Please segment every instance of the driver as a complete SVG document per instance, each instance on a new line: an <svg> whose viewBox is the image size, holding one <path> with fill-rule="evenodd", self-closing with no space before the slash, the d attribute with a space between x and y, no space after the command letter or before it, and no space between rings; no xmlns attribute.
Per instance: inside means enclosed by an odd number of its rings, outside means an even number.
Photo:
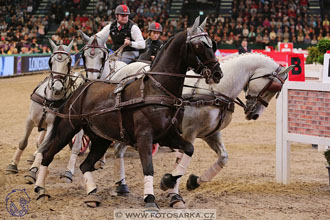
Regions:
<svg viewBox="0 0 330 220"><path fill-rule="evenodd" d="M142 35L141 31L137 25L133 21L129 20L130 10L126 5L118 5L115 10L116 20L107 25L99 32L101 35L105 34L110 35L113 42L112 49L114 51L118 49L123 45L125 46L122 55L119 60L124 62L128 64L135 61L139 56L139 50L145 48L145 42Z"/></svg>

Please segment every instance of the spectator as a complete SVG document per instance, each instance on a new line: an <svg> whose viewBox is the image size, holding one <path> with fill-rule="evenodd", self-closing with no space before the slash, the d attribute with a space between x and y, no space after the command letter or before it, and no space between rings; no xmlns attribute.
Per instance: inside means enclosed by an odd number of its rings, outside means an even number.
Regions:
<svg viewBox="0 0 330 220"><path fill-rule="evenodd" d="M246 39L243 39L241 43L241 45L238 49L239 54L245 53L249 53L251 52L251 48L249 47Z"/></svg>

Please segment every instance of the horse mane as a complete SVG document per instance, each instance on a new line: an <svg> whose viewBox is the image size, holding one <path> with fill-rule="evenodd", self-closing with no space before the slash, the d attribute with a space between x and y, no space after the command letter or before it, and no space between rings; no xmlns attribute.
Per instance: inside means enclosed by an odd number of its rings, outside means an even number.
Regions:
<svg viewBox="0 0 330 220"><path fill-rule="evenodd" d="M183 33L184 32L186 31L181 31L183 32L180 32L176 34L166 41L165 43L158 52L155 58L150 67L150 68L156 63L157 63L160 58L165 51L169 46L170 44L176 37L177 36Z"/></svg>
<svg viewBox="0 0 330 220"><path fill-rule="evenodd" d="M274 59L264 54L256 52L252 52L254 53L249 53L237 54L239 53L235 54L229 55L225 57L220 60L220 63L224 63L236 58L245 56L254 55L258 55L262 57L266 58L273 62L277 62Z"/></svg>

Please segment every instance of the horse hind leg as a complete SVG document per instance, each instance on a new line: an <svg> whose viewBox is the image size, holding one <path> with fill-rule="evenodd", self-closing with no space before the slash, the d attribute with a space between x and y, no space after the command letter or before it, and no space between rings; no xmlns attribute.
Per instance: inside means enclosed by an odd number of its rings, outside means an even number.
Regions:
<svg viewBox="0 0 330 220"><path fill-rule="evenodd" d="M90 207L96 207L100 205L101 201L98 196L97 193L97 187L91 172L95 170L95 164L105 153L111 143L111 141L98 137L97 138L96 136L91 138L91 148L89 154L80 166L80 170L82 171L84 178L87 192L87 196L84 201L85 204Z"/></svg>
<svg viewBox="0 0 330 220"><path fill-rule="evenodd" d="M125 178L126 178L125 174L124 155L126 151L128 146L124 144L120 143L115 143L114 149L115 147L114 153L115 157L114 168L114 172L116 188L116 192L118 196L127 196L129 193L130 192L126 183Z"/></svg>
<svg viewBox="0 0 330 220"><path fill-rule="evenodd" d="M218 157L218 160L208 169L199 177L193 174L190 175L188 180L187 181L187 188L188 190L192 190L197 188L202 184L208 182L209 182L221 171L226 164L228 160L228 154L224 145L221 138L221 132L217 132L209 137L203 138L213 150L217 153Z"/></svg>
<svg viewBox="0 0 330 220"><path fill-rule="evenodd" d="M9 173L18 173L18 169L17 167L23 152L25 149L28 143L28 139L34 127L34 123L33 122L29 117L26 122L26 124L25 133L23 138L20 142L18 147L15 152L13 158L8 166L6 170L8 174Z"/></svg>

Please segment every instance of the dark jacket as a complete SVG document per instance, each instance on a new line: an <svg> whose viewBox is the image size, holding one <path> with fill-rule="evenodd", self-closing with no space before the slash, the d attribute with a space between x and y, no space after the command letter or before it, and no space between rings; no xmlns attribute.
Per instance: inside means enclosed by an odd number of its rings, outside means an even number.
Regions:
<svg viewBox="0 0 330 220"><path fill-rule="evenodd" d="M149 38L146 41L146 46L144 50L140 50L140 55L139 60L142 60L151 61L151 56L156 56L159 50L163 44L164 43L160 40L158 40L154 41Z"/></svg>
<svg viewBox="0 0 330 220"><path fill-rule="evenodd" d="M112 50L116 50L123 45L126 38L130 38L128 39L132 40L131 32L132 26L135 24L130 19L122 28L119 32L117 25L117 22L113 22L110 26L110 35L113 43L112 48ZM128 46L126 46L123 51L138 51L138 49Z"/></svg>
<svg viewBox="0 0 330 220"><path fill-rule="evenodd" d="M247 45L247 50L245 50L241 45L238 49L239 54L246 53L250 53L251 52L251 48L248 46Z"/></svg>

